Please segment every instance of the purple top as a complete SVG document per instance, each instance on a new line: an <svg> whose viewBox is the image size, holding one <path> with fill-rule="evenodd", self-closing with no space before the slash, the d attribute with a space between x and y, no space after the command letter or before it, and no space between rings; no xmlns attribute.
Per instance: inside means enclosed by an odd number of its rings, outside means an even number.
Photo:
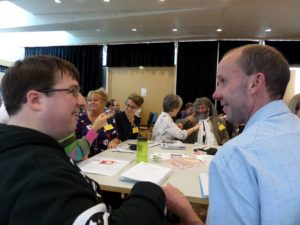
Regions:
<svg viewBox="0 0 300 225"><path fill-rule="evenodd" d="M96 139L93 142L91 146L90 156L92 156L107 149L109 142L115 138L119 138L118 132L116 131L115 126L116 128L115 119L111 118L107 120L107 124L111 125L113 126L106 130L103 127L98 130L98 135ZM81 137L86 135L90 129L93 123L89 120L88 115L84 112L79 114L79 118L75 132L77 138L81 138Z"/></svg>

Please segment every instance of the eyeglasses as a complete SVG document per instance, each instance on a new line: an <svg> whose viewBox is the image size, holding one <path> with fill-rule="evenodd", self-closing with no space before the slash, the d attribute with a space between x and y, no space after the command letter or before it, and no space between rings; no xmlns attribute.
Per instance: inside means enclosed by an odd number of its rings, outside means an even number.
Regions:
<svg viewBox="0 0 300 225"><path fill-rule="evenodd" d="M53 92L60 92L65 91L69 93L72 93L73 96L77 98L80 92L80 87L74 87L70 88L59 89L51 88L44 88L36 90L39 92L42 92L47 94Z"/></svg>
<svg viewBox="0 0 300 225"><path fill-rule="evenodd" d="M138 108L138 107L131 105L127 103L126 106L128 108L130 108L134 110Z"/></svg>

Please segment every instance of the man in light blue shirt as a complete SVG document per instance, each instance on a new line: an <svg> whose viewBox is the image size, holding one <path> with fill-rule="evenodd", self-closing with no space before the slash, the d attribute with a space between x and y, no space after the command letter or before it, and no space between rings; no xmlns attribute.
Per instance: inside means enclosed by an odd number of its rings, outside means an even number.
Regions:
<svg viewBox="0 0 300 225"><path fill-rule="evenodd" d="M233 50L226 54L218 66L217 75L218 87L213 95L214 99L219 100L229 121L235 124L243 123L247 125L242 133L221 147L211 164L209 171L210 185L209 210L206 225L293 225L300 224L300 120L292 114L282 100L290 75L288 63L278 51L271 47L259 45L248 45Z"/></svg>

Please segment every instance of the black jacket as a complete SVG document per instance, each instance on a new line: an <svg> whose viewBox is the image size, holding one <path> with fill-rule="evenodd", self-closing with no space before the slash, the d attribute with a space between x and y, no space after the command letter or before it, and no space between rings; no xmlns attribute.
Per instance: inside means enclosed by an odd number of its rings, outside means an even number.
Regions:
<svg viewBox="0 0 300 225"><path fill-rule="evenodd" d="M130 122L128 120L126 115L124 111L120 112L118 112L115 116L116 125L116 129L119 135L119 139L120 137L121 141L125 141L129 139L137 139L138 135L138 129L134 134L133 129L134 127L139 128L140 124L140 118L136 116L134 116L134 126L132 126Z"/></svg>
<svg viewBox="0 0 300 225"><path fill-rule="evenodd" d="M31 224L55 224L59 225L66 224L73 224L75 220L80 224L89 224L89 221L98 221L93 224L103 224L107 214L106 209L101 196L99 186L93 181L83 175L77 166L72 163L56 140L44 134L31 129L14 126L4 125L0 125L0 175L1 179L0 188L0 224L12 225ZM165 204L165 197L161 188L151 183L143 182L134 186L121 208L111 213L108 219L108 224L125 224L129 225L158 224L164 224L164 216L163 212ZM85 218L78 216L84 212L89 216Z"/></svg>

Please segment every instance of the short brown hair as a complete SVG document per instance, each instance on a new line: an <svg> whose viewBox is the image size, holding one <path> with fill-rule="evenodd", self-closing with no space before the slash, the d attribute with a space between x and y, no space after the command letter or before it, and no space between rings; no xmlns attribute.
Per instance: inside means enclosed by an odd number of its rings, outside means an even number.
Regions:
<svg viewBox="0 0 300 225"><path fill-rule="evenodd" d="M180 109L182 105L182 100L180 96L173 94L169 94L165 96L163 100L163 111L167 113L170 112L171 112L176 109Z"/></svg>
<svg viewBox="0 0 300 225"><path fill-rule="evenodd" d="M143 97L135 93L133 93L128 96L128 100L132 100L139 108L144 102L144 101Z"/></svg>
<svg viewBox="0 0 300 225"><path fill-rule="evenodd" d="M73 79L79 82L79 73L76 67L70 62L60 58L52 56L42 56L38 56L26 57L25 59L16 61L13 66L8 69L5 74L2 80L1 85L1 90L4 102L6 107L7 113L11 116L17 113L21 108L24 103L27 92L31 90L36 90L48 88L52 87L58 82L59 78L63 78L64 75L70 76Z"/></svg>

